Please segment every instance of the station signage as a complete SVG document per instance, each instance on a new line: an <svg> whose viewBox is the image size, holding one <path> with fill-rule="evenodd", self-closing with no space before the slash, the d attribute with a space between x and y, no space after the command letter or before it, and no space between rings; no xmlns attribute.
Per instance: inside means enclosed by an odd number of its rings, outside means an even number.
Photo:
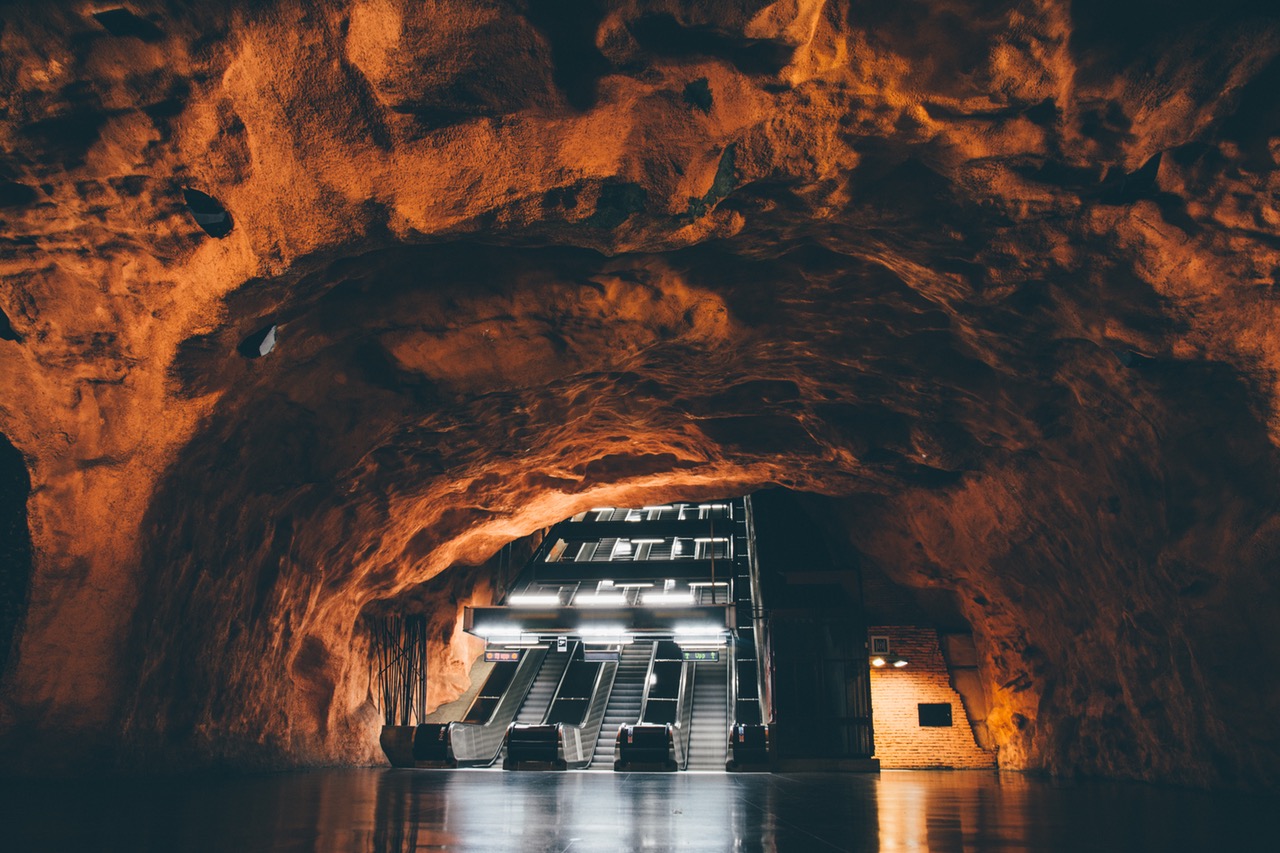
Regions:
<svg viewBox="0 0 1280 853"><path fill-rule="evenodd" d="M489 663L502 662L514 662L519 660L521 652L518 650L486 650L484 654L484 660Z"/></svg>
<svg viewBox="0 0 1280 853"><path fill-rule="evenodd" d="M719 651L714 650L700 651L682 650L683 660L687 662L719 662Z"/></svg>

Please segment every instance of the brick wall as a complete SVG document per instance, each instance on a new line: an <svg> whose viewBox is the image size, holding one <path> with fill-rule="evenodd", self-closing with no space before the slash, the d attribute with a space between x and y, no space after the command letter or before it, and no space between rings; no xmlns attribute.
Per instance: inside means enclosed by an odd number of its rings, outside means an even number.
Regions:
<svg viewBox="0 0 1280 853"><path fill-rule="evenodd" d="M930 768L986 768L996 766L994 753L981 749L977 744L959 695L952 687L936 629L895 626L875 626L868 628L869 636L889 636L891 653L909 660L906 668L872 667L870 680L876 756L885 769ZM923 727L919 726L918 703L950 703L953 723L952 727Z"/></svg>

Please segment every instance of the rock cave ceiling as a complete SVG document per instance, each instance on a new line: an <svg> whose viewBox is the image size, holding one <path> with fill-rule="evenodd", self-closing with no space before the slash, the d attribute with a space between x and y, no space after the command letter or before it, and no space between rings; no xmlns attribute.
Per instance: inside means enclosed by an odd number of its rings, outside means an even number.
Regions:
<svg viewBox="0 0 1280 853"><path fill-rule="evenodd" d="M459 693L474 646L454 626L456 604L488 601L496 549L590 505L738 494L773 485L804 492L842 554L911 588L953 590L977 638L1000 766L1221 785L1276 785L1280 757L1276 570L1280 363L1280 24L1268 2L757 2L291 2L9 3L0 14L0 415L5 588L0 736L6 769L17 773L204 765L281 766L378 760L360 613L403 600L434 608L433 703Z"/></svg>

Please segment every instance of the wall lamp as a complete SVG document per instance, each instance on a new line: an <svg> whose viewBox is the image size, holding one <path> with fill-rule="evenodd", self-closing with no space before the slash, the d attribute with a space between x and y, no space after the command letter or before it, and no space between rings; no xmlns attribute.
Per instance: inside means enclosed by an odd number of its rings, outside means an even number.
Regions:
<svg viewBox="0 0 1280 853"><path fill-rule="evenodd" d="M908 665L908 660L899 656L874 655L870 660L871 665L875 667L880 668L890 665L896 668L902 668Z"/></svg>

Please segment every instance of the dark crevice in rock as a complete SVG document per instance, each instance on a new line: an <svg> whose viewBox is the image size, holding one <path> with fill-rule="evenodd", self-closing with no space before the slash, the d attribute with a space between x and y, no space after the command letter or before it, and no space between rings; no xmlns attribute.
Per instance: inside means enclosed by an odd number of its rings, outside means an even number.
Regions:
<svg viewBox="0 0 1280 853"><path fill-rule="evenodd" d="M1276 168L1276 162L1270 148L1271 140L1280 135L1280 57L1276 57L1242 89L1236 111L1224 121L1221 132L1224 137L1238 143L1244 156L1244 166L1254 172L1267 172Z"/></svg>
<svg viewBox="0 0 1280 853"><path fill-rule="evenodd" d="M771 42L734 37L705 26L686 27L669 14L656 14L642 17L630 23L628 28L635 39L646 50L656 55L674 57L709 57L723 59L746 75L777 74L790 60L795 48Z"/></svg>
<svg viewBox="0 0 1280 853"><path fill-rule="evenodd" d="M161 40L165 34L154 23L137 15L125 8L113 8L92 13L93 17L112 35L120 37L132 37L147 42L156 42Z"/></svg>
<svg viewBox="0 0 1280 853"><path fill-rule="evenodd" d="M7 314L0 308L0 340L5 340L19 342L23 340L22 336L15 331Z"/></svg>
<svg viewBox="0 0 1280 853"><path fill-rule="evenodd" d="M33 188L17 182L2 182L0 186L0 208L24 207L34 202L38 196L37 191Z"/></svg>
<svg viewBox="0 0 1280 853"><path fill-rule="evenodd" d="M546 38L550 45L553 65L553 80L574 109L585 110L595 105L597 80L611 69L609 63L596 46L595 37L603 12L598 3L588 0L531 0L526 17Z"/></svg>
<svg viewBox="0 0 1280 853"><path fill-rule="evenodd" d="M14 651L18 628L26 613L32 564L32 550L27 514L27 498L30 491L30 480L22 455L9 441L7 437L0 435L0 677L4 674Z"/></svg>
<svg viewBox="0 0 1280 853"><path fill-rule="evenodd" d="M1045 100L1023 111L1023 115L1033 123L1043 127L1049 127L1055 124L1061 118L1061 112L1058 108L1053 98L1046 98Z"/></svg>
<svg viewBox="0 0 1280 853"><path fill-rule="evenodd" d="M709 113L713 104L713 98L708 79L704 77L690 82L684 87L682 95L684 102L704 113Z"/></svg>
<svg viewBox="0 0 1280 853"><path fill-rule="evenodd" d="M221 239L230 233L234 225L231 215L216 199L201 191L189 188L183 188L183 196L189 211L198 225L212 237Z"/></svg>
<svg viewBox="0 0 1280 853"><path fill-rule="evenodd" d="M1156 182L1163 153L1158 151L1137 170L1131 173L1124 173L1119 170L1108 174L1103 183L1103 190L1099 198L1100 203L1110 205L1123 205L1132 204L1140 200L1154 197L1157 190Z"/></svg>
<svg viewBox="0 0 1280 853"><path fill-rule="evenodd" d="M1133 0L1120 4L1104 0L1072 0L1070 7L1072 23L1069 44L1073 54L1107 58L1111 69L1139 61L1165 46L1169 40L1182 32L1193 31L1207 32L1220 27L1235 27L1242 18L1274 16L1274 4L1269 0L1224 0L1208 4L1200 0Z"/></svg>
<svg viewBox="0 0 1280 853"><path fill-rule="evenodd" d="M77 105L64 114L42 119L27 126L23 131L33 145L38 146L49 157L58 161L68 170L82 166L89 149L96 143L109 117L108 113L89 104ZM85 98L68 93L66 97L75 104Z"/></svg>
<svg viewBox="0 0 1280 853"><path fill-rule="evenodd" d="M631 216L644 211L647 198L647 191L636 183L614 183L601 186L595 210L586 221L590 226L607 230L617 228Z"/></svg>

